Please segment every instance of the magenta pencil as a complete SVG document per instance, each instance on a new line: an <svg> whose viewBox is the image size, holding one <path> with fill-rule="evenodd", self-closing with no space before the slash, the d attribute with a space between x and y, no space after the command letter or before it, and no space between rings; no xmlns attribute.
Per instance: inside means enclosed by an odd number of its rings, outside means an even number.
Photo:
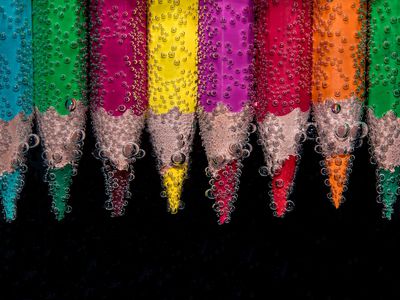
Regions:
<svg viewBox="0 0 400 300"><path fill-rule="evenodd" d="M280 217L292 208L293 202L288 199L293 186L296 167L299 157L299 148L301 140L305 138L305 129L308 118L311 101L311 73L312 51L312 0L256 0L255 10L256 20L256 59L257 97L253 104L258 125L259 136L265 158L266 166L259 169L262 175L270 175L272 179L272 199L271 206L275 215Z"/></svg>
<svg viewBox="0 0 400 300"><path fill-rule="evenodd" d="M112 216L121 216L124 212L124 208L127 204L126 200L130 197L129 184L134 177L132 163L145 152L139 148L141 135L144 125L145 112L148 106L147 91L147 51L146 36L147 4L146 0L91 0L91 73L92 81L91 88L93 101L92 106L92 113L93 125L97 141L98 156L103 160L103 169L106 181L106 188L109 198L106 204L106 208L112 210Z"/></svg>
<svg viewBox="0 0 400 300"><path fill-rule="evenodd" d="M253 46L254 37L253 32L253 0L200 0L199 5L199 106L198 110L200 130L201 135L209 163L208 171L211 175L211 189L207 191L207 196L215 200L214 208L219 215L219 224L230 222L231 213L234 208L233 204L237 197L241 164L242 159L250 154L251 147L248 143L249 126L252 119L252 112L251 101L253 94L253 59L254 55Z"/></svg>

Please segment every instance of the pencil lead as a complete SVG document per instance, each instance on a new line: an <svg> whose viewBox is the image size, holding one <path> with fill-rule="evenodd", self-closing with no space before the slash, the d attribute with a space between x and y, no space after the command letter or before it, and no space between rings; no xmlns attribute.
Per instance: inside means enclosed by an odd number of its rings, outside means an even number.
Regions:
<svg viewBox="0 0 400 300"><path fill-rule="evenodd" d="M187 175L187 165L186 164L176 167L174 166L169 168L164 172L163 177L163 184L165 188L165 193L168 203L168 211L172 214L178 213L179 209L183 209L183 204L181 200L181 196L183 188L183 184L185 179Z"/></svg>
<svg viewBox="0 0 400 300"><path fill-rule="evenodd" d="M293 188L296 169L296 165L297 161L296 156L290 155L283 163L281 168L273 175L272 180L272 206L274 209L276 217L283 217L287 212L292 210L294 205L293 201L289 200L289 197L291 193Z"/></svg>
<svg viewBox="0 0 400 300"><path fill-rule="evenodd" d="M342 154L340 155L335 155L326 158L326 165L328 177L329 184L331 192L331 198L334 205L337 210L343 201L343 193L347 183L348 177L349 164L351 155L349 154Z"/></svg>
<svg viewBox="0 0 400 300"><path fill-rule="evenodd" d="M10 173L4 173L0 178L0 198L2 199L4 215L6 221L10 222L15 220L17 215L17 200L19 199L20 193L23 187L24 183L23 179L24 177L20 169L16 169L16 170Z"/></svg>
<svg viewBox="0 0 400 300"><path fill-rule="evenodd" d="M380 199L380 201L384 206L382 214L383 217L389 220L391 220L394 211L393 206L396 201L399 194L400 182L400 166L395 168L394 172L388 171L390 170L380 169L378 171L378 196Z"/></svg>
<svg viewBox="0 0 400 300"><path fill-rule="evenodd" d="M48 179L50 196L52 197L52 207L55 214L57 220L60 221L64 219L66 213L70 212L70 207L68 204L69 195L70 191L70 187L72 183L73 172L73 168L71 164L68 164L63 167L59 168L50 168L48 171Z"/></svg>

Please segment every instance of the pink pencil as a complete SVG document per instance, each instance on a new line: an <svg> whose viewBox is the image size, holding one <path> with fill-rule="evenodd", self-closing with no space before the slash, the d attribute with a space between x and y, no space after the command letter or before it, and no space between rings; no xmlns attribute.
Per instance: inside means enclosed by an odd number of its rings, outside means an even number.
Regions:
<svg viewBox="0 0 400 300"><path fill-rule="evenodd" d="M254 57L253 44L254 39L253 30L253 0L200 0L199 35L199 120L201 135L209 163L208 169L212 178L212 188L206 192L208 196L215 199L214 207L219 217L218 224L229 223L239 187L239 177L241 172L242 160L250 154L251 147L248 143L248 129L253 116L252 113L251 102L253 94L253 61Z"/></svg>
<svg viewBox="0 0 400 300"><path fill-rule="evenodd" d="M124 212L124 208L127 204L126 199L130 197L129 184L134 177L132 163L138 158L142 157L144 153L139 146L141 134L144 126L144 115L148 105L147 92L147 62L146 23L147 17L146 0L91 0L91 68L92 113L93 125L97 141L98 156L103 160L103 169L106 181L106 188L109 199L106 203L106 208L112 211L112 216L121 216Z"/></svg>

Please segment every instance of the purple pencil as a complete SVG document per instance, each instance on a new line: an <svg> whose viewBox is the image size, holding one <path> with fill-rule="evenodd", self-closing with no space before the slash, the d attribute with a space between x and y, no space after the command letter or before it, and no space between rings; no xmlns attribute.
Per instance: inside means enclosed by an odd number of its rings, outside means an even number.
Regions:
<svg viewBox="0 0 400 300"><path fill-rule="evenodd" d="M199 27L199 99L198 113L200 128L200 132L207 155L209 165L207 171L211 176L211 189L206 192L207 196L215 200L214 208L219 215L219 224L228 223L233 209L233 204L237 197L238 186L242 159L250 155L251 147L248 143L249 128L253 128L250 124L252 118L251 101L253 94L253 17L253 0L200 0Z"/></svg>

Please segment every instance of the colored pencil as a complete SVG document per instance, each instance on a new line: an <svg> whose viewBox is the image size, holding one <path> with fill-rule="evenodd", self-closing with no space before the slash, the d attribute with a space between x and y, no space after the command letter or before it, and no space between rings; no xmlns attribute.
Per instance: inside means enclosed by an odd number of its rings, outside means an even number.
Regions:
<svg viewBox="0 0 400 300"><path fill-rule="evenodd" d="M242 159L250 155L251 147L248 143L249 127L253 117L251 103L254 92L253 83L254 40L253 27L254 16L252 0L241 1L233 0L200 0L199 43L199 104L198 115L201 135L208 159L208 172L211 176L211 189L206 192L207 196L215 200L213 207L217 213L219 224L229 223L234 208L234 203L238 197L239 179L241 173Z"/></svg>
<svg viewBox="0 0 400 300"><path fill-rule="evenodd" d="M322 172L328 175L327 183L332 191L327 195L337 209L344 200L343 192L347 189L348 177L354 157L353 150L359 143L360 132L364 128L360 121L365 95L365 70L366 48L366 0L349 1L345 0L314 0L313 13L314 18L313 23L314 28L313 41L313 83L312 94L313 114L319 135L318 139L317 152L321 152L325 160Z"/></svg>
<svg viewBox="0 0 400 300"><path fill-rule="evenodd" d="M193 141L195 114L197 99L197 52L198 0L188 0L184 1L148 1L148 54L149 98L148 127L158 162L158 167L165 190L161 193L168 199L168 210L175 215L183 205L181 198L183 184L187 174L189 163L189 157Z"/></svg>
<svg viewBox="0 0 400 300"><path fill-rule="evenodd" d="M105 208L112 210L112 216L121 216L130 196L129 183L135 177L132 163L144 153L139 147L141 134L144 126L146 109L148 105L147 92L147 34L146 30L147 12L147 0L124 0L116 2L111 0L91 0L91 23L91 99L92 115L94 131L97 138L98 155L103 161L103 169L106 182L106 190L109 197Z"/></svg>
<svg viewBox="0 0 400 300"><path fill-rule="evenodd" d="M29 139L32 138L31 129L33 107L32 98L33 89L32 66L32 34L31 1L23 0L5 1L0 4L0 141L0 197L2 201L5 219L10 222L16 218L17 210L16 203L24 183L24 173L26 172L25 155L29 147Z"/></svg>
<svg viewBox="0 0 400 300"><path fill-rule="evenodd" d="M53 210L58 220L63 219L66 212L70 212L70 207L67 203L72 177L76 173L85 135L85 128L87 105L87 31L86 0L34 0L33 5L33 42L34 64L34 101L39 131L44 149L44 157L48 169L46 177L49 183Z"/></svg>
<svg viewBox="0 0 400 300"><path fill-rule="evenodd" d="M370 140L372 147L374 157L377 164L377 190L379 194L379 200L383 205L383 218L391 219L393 212L393 206L400 191L399 186L400 182L400 139L399 135L400 131L400 121L399 117L400 111L400 78L398 74L398 67L400 63L400 2L396 1L390 1L374 0L370 2L369 24L370 28L369 55L369 84L367 114L370 132Z"/></svg>
<svg viewBox="0 0 400 300"><path fill-rule="evenodd" d="M288 199L292 190L295 178L296 166L300 158L300 144L305 138L305 132L309 115L311 100L312 34L312 0L284 0L280 1L270 0L257 0L256 5L256 57L257 99L253 104L257 120L259 133L259 142L262 146L266 165L259 170L261 175L270 175L272 179L272 199L270 207L274 210L274 215L281 217L293 208L294 202Z"/></svg>

